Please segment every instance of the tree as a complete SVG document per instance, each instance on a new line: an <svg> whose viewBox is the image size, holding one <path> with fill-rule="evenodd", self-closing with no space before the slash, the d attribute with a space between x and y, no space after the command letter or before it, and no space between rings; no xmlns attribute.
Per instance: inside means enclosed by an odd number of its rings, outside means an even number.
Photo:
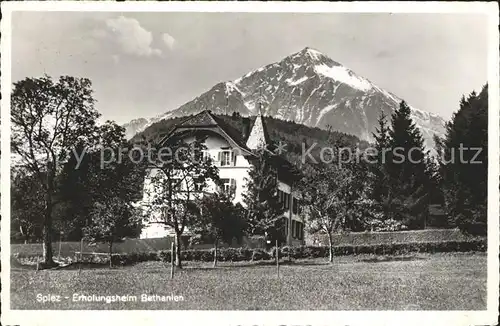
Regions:
<svg viewBox="0 0 500 326"><path fill-rule="evenodd" d="M252 161L252 165L248 173L250 175L246 179L246 191L243 195L243 202L246 208L246 219L248 223L248 233L254 235L269 235L271 241L273 240L284 241L284 223L283 214L285 211L284 205L280 200L278 192L278 174L276 168L272 165L273 155L267 151L263 151L260 155Z"/></svg>
<svg viewBox="0 0 500 326"><path fill-rule="evenodd" d="M439 162L441 182L443 189L446 210L452 222L465 232L485 235L487 230L487 193L488 153L488 87L486 84L478 95L474 91L466 98L462 97L459 110L453 115L452 119L446 126L446 136L442 139L436 139Z"/></svg>
<svg viewBox="0 0 500 326"><path fill-rule="evenodd" d="M369 181L373 178L363 155L371 155L359 151L358 146L349 143L346 138L329 138L332 150L331 155L324 157L322 162L308 167L304 167L303 177L300 182L300 191L302 195L303 209L306 216L306 227L310 233L324 232L328 236L329 246L329 261L333 263L333 233L365 230L374 219L380 219L380 209L376 202L369 197L374 192Z"/></svg>
<svg viewBox="0 0 500 326"><path fill-rule="evenodd" d="M427 153L424 147L422 135L411 118L411 110L405 101L401 101L399 109L392 114L391 127L388 132L389 137L388 146L390 150L387 154L384 168L387 173L385 180L388 189L382 197L382 204L386 213L386 218L400 221L412 228L420 228L424 226L428 211L430 185L427 173L426 158Z"/></svg>
<svg viewBox="0 0 500 326"><path fill-rule="evenodd" d="M75 149L76 155L71 155L69 159L64 165L58 181L59 192L58 197L60 204L54 219L60 230L64 230L68 239L80 240L83 234L81 229L92 224L92 212L95 208L96 202L106 205L108 201L118 198L127 203L137 202L142 197L142 184L146 162L129 155L133 147L125 138L125 132L124 128L111 121L107 121L98 127L99 136L91 146Z"/></svg>
<svg viewBox="0 0 500 326"><path fill-rule="evenodd" d="M340 166L336 164L319 164L306 170L300 186L302 195L303 211L307 216L306 225L309 232L313 233L324 232L328 236L329 244L329 261L333 263L333 233L348 231L358 231L366 227L371 219L378 218L376 205L374 201L369 199L370 188L366 184L365 177L355 171L356 165Z"/></svg>
<svg viewBox="0 0 500 326"><path fill-rule="evenodd" d="M199 216L193 226L192 232L196 234L199 240L211 241L214 245L214 268L217 264L217 259L218 245L220 242L231 243L233 239L240 241L244 235L246 226L244 219L244 208L239 204L233 204L231 196L222 192L216 192L203 196L199 201Z"/></svg>
<svg viewBox="0 0 500 326"><path fill-rule="evenodd" d="M196 201L208 188L208 181L219 182L218 170L213 164L212 160L204 155L206 148L203 137L196 137L194 141L188 143L183 141L181 137L174 137L164 144L159 144L150 148L151 160L151 166L144 184L144 197L142 203L144 210L144 222L161 224L172 229L176 236L176 266L182 269L181 252L181 237L186 229L194 225L198 216L198 209Z"/></svg>
<svg viewBox="0 0 500 326"><path fill-rule="evenodd" d="M126 237L134 237L138 235L140 231L140 218L132 204L125 201L118 197L113 197L103 202L96 202L90 216L92 220L91 225L85 227L84 230L85 237L93 242L106 242L109 246L109 259L110 269L112 266L113 244L124 239Z"/></svg>
<svg viewBox="0 0 500 326"><path fill-rule="evenodd" d="M69 197L70 201L75 199L84 202L81 206L74 202L70 205L83 218L78 226L83 227L83 235L94 242L105 242L109 244L110 268L112 264L112 251L114 242L120 241L125 237L139 236L141 225L137 209L132 205L140 199L142 189L141 184L145 162L138 160L131 156L120 157L120 153L128 152L132 149L132 145L126 141L124 128L111 121L107 121L99 127L99 138L96 144L86 155L85 170L76 169L68 171L74 173L78 176L83 176L81 186L74 197ZM69 186L75 185L70 181ZM74 216L72 220L76 222Z"/></svg>
<svg viewBox="0 0 500 326"><path fill-rule="evenodd" d="M369 159L371 163L370 166L372 173L372 180L371 180L373 192L370 197L382 204L384 198L387 198L389 187L389 183L388 185L389 178L386 161L386 153L390 151L390 140L389 133L390 129L387 122L387 116L382 112L378 119L378 126L373 134L375 141L375 147L376 153L370 153ZM390 212L386 211L386 216L388 216Z"/></svg>
<svg viewBox="0 0 500 326"><path fill-rule="evenodd" d="M96 127L96 119L100 116L94 108L94 102L90 79L65 76L54 82L48 75L40 78L28 78L14 83L11 99L11 112L12 132L11 147L17 163L35 176L42 187L44 200L43 215L43 265L49 267L54 265L52 249L52 215L56 201L54 197L56 190L56 179L61 168L61 163L66 161L71 150L76 144L85 144L89 138L95 137Z"/></svg>

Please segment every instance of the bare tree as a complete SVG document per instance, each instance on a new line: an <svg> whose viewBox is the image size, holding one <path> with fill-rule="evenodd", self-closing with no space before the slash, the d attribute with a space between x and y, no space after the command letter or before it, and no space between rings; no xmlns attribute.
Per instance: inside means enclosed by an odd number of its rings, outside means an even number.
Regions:
<svg viewBox="0 0 500 326"><path fill-rule="evenodd" d="M197 139L189 143L173 138L168 143L157 146L151 150L151 168L145 182L143 204L145 214L144 218L146 223L157 223L172 229L176 236L176 266L182 269L181 252L182 243L181 238L187 228L193 225L199 213L196 201L209 186L209 181L218 182L218 169L212 164L212 160L203 154L206 149L203 139Z"/></svg>

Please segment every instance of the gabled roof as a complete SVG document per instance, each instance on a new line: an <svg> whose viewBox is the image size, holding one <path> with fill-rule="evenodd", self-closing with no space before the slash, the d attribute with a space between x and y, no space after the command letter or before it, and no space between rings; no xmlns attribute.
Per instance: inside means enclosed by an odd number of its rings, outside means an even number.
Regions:
<svg viewBox="0 0 500 326"><path fill-rule="evenodd" d="M256 118L251 129L250 134L247 139L243 139L242 133L221 118L216 116L206 109L198 114L188 117L177 125L160 141L160 145L164 144L169 139L175 135L185 132L201 130L212 130L223 137L234 146L238 147L249 156L254 157L258 157L257 150L264 150L271 153L271 164L280 171L280 179L291 180L296 179L298 174L296 168L287 160L279 155L274 154L273 145L270 138L263 118L261 114ZM257 148L252 148L252 138L263 143L265 147Z"/></svg>
<svg viewBox="0 0 500 326"><path fill-rule="evenodd" d="M218 124L216 120L215 116L212 115L210 111L206 110L203 111L193 116L188 117L187 119L181 122L178 126L215 126Z"/></svg>
<svg viewBox="0 0 500 326"><path fill-rule="evenodd" d="M254 155L252 151L245 144L241 138L241 134L231 126L221 119L212 114L209 110L205 110L195 115L187 118L172 129L159 143L163 144L174 135L184 131L203 129L208 130L212 129L218 133L228 141L245 152L250 155Z"/></svg>

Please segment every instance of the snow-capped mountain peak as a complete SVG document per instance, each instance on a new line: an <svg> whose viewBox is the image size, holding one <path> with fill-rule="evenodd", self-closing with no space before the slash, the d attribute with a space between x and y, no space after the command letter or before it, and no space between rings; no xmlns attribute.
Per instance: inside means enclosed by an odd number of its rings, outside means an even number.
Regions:
<svg viewBox="0 0 500 326"><path fill-rule="evenodd" d="M248 73L234 80L218 83L206 92L175 110L165 113L153 121L174 117L195 114L207 109L216 114L229 114L237 112L244 116L258 114L258 103L263 104L263 114L286 120L290 120L310 126L323 128L328 127L357 136L371 142L381 110L389 117L399 105L401 98L378 86L317 50L307 47L300 51L292 54L277 62L266 65ZM444 135L444 120L437 115L416 109L410 106L414 120L420 128L428 146L433 147L433 134Z"/></svg>
<svg viewBox="0 0 500 326"><path fill-rule="evenodd" d="M309 55L313 60L321 60L322 57L324 57L326 56L317 50L307 47L304 50L308 56Z"/></svg>
<svg viewBox="0 0 500 326"><path fill-rule="evenodd" d="M372 87L371 83L367 79L359 77L346 67L340 65L331 67L324 64L314 66L315 72L319 74L332 79L346 84L354 88L359 89L363 91L369 91Z"/></svg>

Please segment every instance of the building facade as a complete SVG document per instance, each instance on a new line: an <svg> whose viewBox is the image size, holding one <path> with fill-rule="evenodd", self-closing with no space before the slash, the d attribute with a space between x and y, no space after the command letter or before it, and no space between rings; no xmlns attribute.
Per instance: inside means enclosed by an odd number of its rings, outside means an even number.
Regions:
<svg viewBox="0 0 500 326"><path fill-rule="evenodd" d="M166 143L172 137L181 137L184 142L188 143L194 140L193 131L204 135L205 155L209 156L214 164L218 169L219 176L224 191L233 191L233 203L241 203L244 207L243 198L252 162L259 155L259 151L265 150L271 144L263 117L259 115L251 127L249 125L245 126L246 130L239 131L226 123L220 118L208 111L204 111L196 115L188 118L175 127L161 142ZM286 231L287 244L292 245L304 244L304 222L300 212L298 192L294 188L294 183L298 180L290 172L292 165L282 158L278 158L278 187L279 195L285 209L283 217L286 221ZM155 238L173 235L173 231L158 223L151 222L146 224L142 231L141 238ZM152 186L149 179L158 172L153 167L146 178L143 203L147 203L147 187ZM218 191L219 187L209 182L206 192ZM185 233L189 234L189 229Z"/></svg>

